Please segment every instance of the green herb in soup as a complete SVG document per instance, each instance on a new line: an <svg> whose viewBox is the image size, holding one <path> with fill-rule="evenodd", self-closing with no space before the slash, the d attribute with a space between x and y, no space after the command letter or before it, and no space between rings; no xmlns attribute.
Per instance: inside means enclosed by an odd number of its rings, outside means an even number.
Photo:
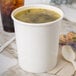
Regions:
<svg viewBox="0 0 76 76"><path fill-rule="evenodd" d="M31 8L33 9L28 9L17 13L15 16L15 18L21 21L29 23L44 23L53 21L59 18L61 16L56 12L51 10L43 9L35 8Z"/></svg>

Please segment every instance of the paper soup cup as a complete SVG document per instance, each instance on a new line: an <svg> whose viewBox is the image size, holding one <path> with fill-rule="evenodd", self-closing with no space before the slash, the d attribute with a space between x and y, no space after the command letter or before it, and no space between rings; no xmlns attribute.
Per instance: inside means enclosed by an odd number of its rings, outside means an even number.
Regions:
<svg viewBox="0 0 76 76"><path fill-rule="evenodd" d="M36 73L45 72L52 69L56 66L58 53L59 41L59 30L61 23L61 21L63 17L63 12L58 8L53 6L47 5L37 4L35 5L23 6L16 9L12 12L12 18L14 21L14 25L15 29L16 39L18 54L18 59L20 67L24 70L30 72ZM28 9L30 8L39 8L51 10L56 11L59 15L60 13L60 18L58 18L58 19L51 22L43 23L31 23L23 22L19 20L14 17L17 13L24 10Z"/></svg>

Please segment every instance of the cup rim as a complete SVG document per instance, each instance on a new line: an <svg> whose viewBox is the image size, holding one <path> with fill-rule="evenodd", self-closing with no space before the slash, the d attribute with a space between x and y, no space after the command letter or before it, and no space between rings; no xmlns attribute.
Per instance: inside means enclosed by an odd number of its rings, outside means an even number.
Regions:
<svg viewBox="0 0 76 76"><path fill-rule="evenodd" d="M21 23L21 24L27 24L27 25L31 25L32 26L33 25L34 26L35 25L35 26L44 26L44 25L49 25L49 24L52 24L61 20L61 19L63 19L64 16L63 11L59 8L51 5L45 5L45 4L32 4L32 5L22 6L17 8L15 10L13 10L13 12L11 13L11 16L14 21L18 22L18 23ZM14 14L19 12L30 8L37 8L38 7L38 8L44 8L44 9L47 9L45 7L54 8L58 10L61 12L57 14L60 14L60 17L57 19L53 21L50 22L45 22L45 23L28 23L28 22L24 22L17 19L14 16ZM17 12L17 11L19 11ZM47 8L48 9L48 8ZM61 14L60 13L61 13Z"/></svg>

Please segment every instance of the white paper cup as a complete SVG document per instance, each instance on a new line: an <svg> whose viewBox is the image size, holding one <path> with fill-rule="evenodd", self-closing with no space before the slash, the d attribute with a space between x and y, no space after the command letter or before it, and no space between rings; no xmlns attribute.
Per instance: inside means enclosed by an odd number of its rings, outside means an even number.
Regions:
<svg viewBox="0 0 76 76"><path fill-rule="evenodd" d="M16 38L17 45L18 55L19 64L22 69L26 71L35 73L46 72L49 70L53 69L56 65L57 61L58 51L59 43L58 45L59 41L59 33L60 23L63 17L63 13L59 8L52 6L48 5L44 5L39 4L35 5L23 6L16 9L12 12L12 18L14 21L15 30ZM61 16L60 18L54 21L45 23L28 23L17 20L14 16L15 16L15 14L21 11L29 8L34 8L32 7L37 8L43 8L56 11L56 12L60 14Z"/></svg>

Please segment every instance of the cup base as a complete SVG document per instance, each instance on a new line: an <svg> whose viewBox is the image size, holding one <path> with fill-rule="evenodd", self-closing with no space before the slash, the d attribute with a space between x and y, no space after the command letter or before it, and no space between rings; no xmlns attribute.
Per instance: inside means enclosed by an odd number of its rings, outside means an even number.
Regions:
<svg viewBox="0 0 76 76"><path fill-rule="evenodd" d="M41 69L35 70L37 69L32 69L26 68L23 66L19 64L19 66L22 70L32 73L46 73L55 68L56 66L56 62L53 66L47 69L39 70Z"/></svg>
<svg viewBox="0 0 76 76"><path fill-rule="evenodd" d="M3 27L3 29L5 32L9 32L14 33L15 31L13 28Z"/></svg>

